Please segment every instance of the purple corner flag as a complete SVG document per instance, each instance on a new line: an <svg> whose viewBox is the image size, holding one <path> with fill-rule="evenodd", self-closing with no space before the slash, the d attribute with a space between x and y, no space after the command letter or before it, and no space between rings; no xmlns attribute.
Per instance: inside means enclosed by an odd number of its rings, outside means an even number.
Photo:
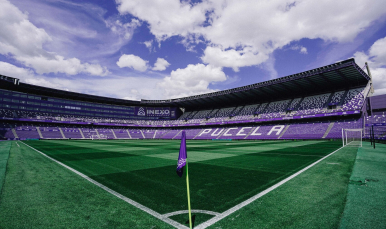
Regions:
<svg viewBox="0 0 386 229"><path fill-rule="evenodd" d="M182 177L183 171L184 166L185 168L187 155L186 146L186 134L184 129L182 132L182 133L180 149L179 154L177 165L177 172L178 176Z"/></svg>

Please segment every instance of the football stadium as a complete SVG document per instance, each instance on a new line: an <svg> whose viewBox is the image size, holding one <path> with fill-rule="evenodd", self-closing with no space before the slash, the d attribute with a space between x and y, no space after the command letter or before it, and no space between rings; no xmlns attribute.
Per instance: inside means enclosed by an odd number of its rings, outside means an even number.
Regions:
<svg viewBox="0 0 386 229"><path fill-rule="evenodd" d="M189 228L191 223L193 228L386 228L385 205L386 95L371 96L374 92L370 69L358 66L353 58L284 77L236 88L176 99L131 101L59 90L25 83L11 76L0 76L0 189L0 221L3 228ZM182 179L176 173L180 149L185 142L189 173L185 166Z"/></svg>

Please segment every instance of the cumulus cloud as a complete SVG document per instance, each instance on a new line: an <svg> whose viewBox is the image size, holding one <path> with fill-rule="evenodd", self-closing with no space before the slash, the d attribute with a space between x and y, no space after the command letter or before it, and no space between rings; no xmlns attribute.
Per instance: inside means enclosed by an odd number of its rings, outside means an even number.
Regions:
<svg viewBox="0 0 386 229"><path fill-rule="evenodd" d="M295 46L291 46L290 49L295 50L299 50L301 54L308 54L307 48L303 46L297 45L293 45Z"/></svg>
<svg viewBox="0 0 386 229"><path fill-rule="evenodd" d="M201 58L204 63L210 64L214 66L221 67L228 67L233 68L234 71L237 72L239 71L239 67L251 66L260 64L266 61L269 57L261 52L256 54L253 53L251 49L246 48L240 51L237 51L233 49L227 50L223 50L218 47L211 47L209 46L205 49L204 54Z"/></svg>
<svg viewBox="0 0 386 229"><path fill-rule="evenodd" d="M230 67L236 70L240 67L255 65L265 62L274 51L302 38L317 39L332 42L350 42L362 31L386 13L383 0L373 0L370 5L367 0L358 0L354 2L350 0L332 1L278 0L266 1L245 0L241 1L235 0L203 1L199 3L190 3L190 1L168 0L161 1L139 0L117 0L118 10L121 14L131 14L148 23L150 30L160 41L172 36L181 36L189 49L195 44L201 40L210 45L206 50L202 58L204 62L215 66ZM306 54L306 48L299 48L300 52Z"/></svg>
<svg viewBox="0 0 386 229"><path fill-rule="evenodd" d="M151 52L153 45L153 40L151 40L147 41L143 42L143 43L149 50Z"/></svg>
<svg viewBox="0 0 386 229"><path fill-rule="evenodd" d="M219 82L226 81L227 77L220 67L214 67L210 65L197 64L195 65L190 64L186 68L182 69L178 69L171 72L170 76L164 78L163 81L158 84L159 87L165 90L165 94L167 98L174 98L206 93L215 91L213 89L209 89L209 84L215 82Z"/></svg>
<svg viewBox="0 0 386 229"><path fill-rule="evenodd" d="M147 61L146 61L139 57L131 54L127 55L125 54L121 56L116 64L121 68L126 67L132 68L135 70L142 72L146 71L148 67L147 63L149 62Z"/></svg>
<svg viewBox="0 0 386 229"><path fill-rule="evenodd" d="M168 63L165 59L161 58L157 58L157 60L152 69L153 70L157 71L161 71L165 70L169 65L170 67L170 63Z"/></svg>
<svg viewBox="0 0 386 229"><path fill-rule="evenodd" d="M359 66L363 66L366 61L369 65L373 81L373 85L375 90L375 95L386 94L386 41L386 37L376 41L369 49L368 52L356 52L354 55L356 62Z"/></svg>
<svg viewBox="0 0 386 229"><path fill-rule="evenodd" d="M180 35L187 36L190 32L192 30L207 20L205 14L209 4L205 1L201 3L198 3L192 6L189 1L171 0L160 1L146 0L116 0L118 6L118 10L121 14L125 14L129 13L149 23L151 32L155 35L158 40L164 40L169 37L176 35Z"/></svg>
<svg viewBox="0 0 386 229"><path fill-rule="evenodd" d="M5 62L0 61L0 74L7 76L12 76L10 77L18 78L23 82L30 84L38 85L41 86L66 90L66 88L59 84L51 82L50 80L43 78L45 77L35 75L34 71L30 69L19 67L16 66Z"/></svg>
<svg viewBox="0 0 386 229"><path fill-rule="evenodd" d="M111 29L111 31L121 36L125 39L131 39L132 36L135 29L141 25L141 23L140 21L136 19L132 19L131 22L127 23L123 23L118 19L113 18L109 18L109 19L105 21L107 27Z"/></svg>
<svg viewBox="0 0 386 229"><path fill-rule="evenodd" d="M50 73L63 73L71 75L82 73L87 73L93 75L103 76L109 74L108 70L97 64L81 63L80 59L74 58L68 59L52 52L48 52L44 49L44 45L52 41L52 38L46 32L44 29L38 28L28 20L28 15L22 12L15 6L6 0L0 0L0 26L2 28L0 31L0 54L10 56L29 67L35 69L39 74Z"/></svg>
<svg viewBox="0 0 386 229"><path fill-rule="evenodd" d="M68 78L50 77L43 75L37 75L31 69L20 67L4 62L0 62L0 74L13 77L18 78L25 83L69 91L116 98L121 98L130 100L151 99L166 99L163 89L157 86L158 83L163 82L159 79L156 79L152 77L146 77L135 75L127 76L123 77L115 76L95 78L79 78L74 81L75 79Z"/></svg>

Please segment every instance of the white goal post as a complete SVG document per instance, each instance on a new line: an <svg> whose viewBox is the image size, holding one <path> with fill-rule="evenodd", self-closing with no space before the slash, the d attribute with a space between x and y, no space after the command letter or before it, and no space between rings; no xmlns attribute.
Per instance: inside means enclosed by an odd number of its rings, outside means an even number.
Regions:
<svg viewBox="0 0 386 229"><path fill-rule="evenodd" d="M342 138L343 146L349 146L358 147L362 147L362 141L363 133L363 129L342 129Z"/></svg>

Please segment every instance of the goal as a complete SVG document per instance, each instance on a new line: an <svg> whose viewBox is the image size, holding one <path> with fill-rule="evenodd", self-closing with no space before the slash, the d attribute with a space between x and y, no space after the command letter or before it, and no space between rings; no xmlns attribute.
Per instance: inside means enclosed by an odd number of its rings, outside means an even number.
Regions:
<svg viewBox="0 0 386 229"><path fill-rule="evenodd" d="M361 129L342 129L342 138L343 146L349 146L358 147L362 147L362 142L363 130Z"/></svg>

